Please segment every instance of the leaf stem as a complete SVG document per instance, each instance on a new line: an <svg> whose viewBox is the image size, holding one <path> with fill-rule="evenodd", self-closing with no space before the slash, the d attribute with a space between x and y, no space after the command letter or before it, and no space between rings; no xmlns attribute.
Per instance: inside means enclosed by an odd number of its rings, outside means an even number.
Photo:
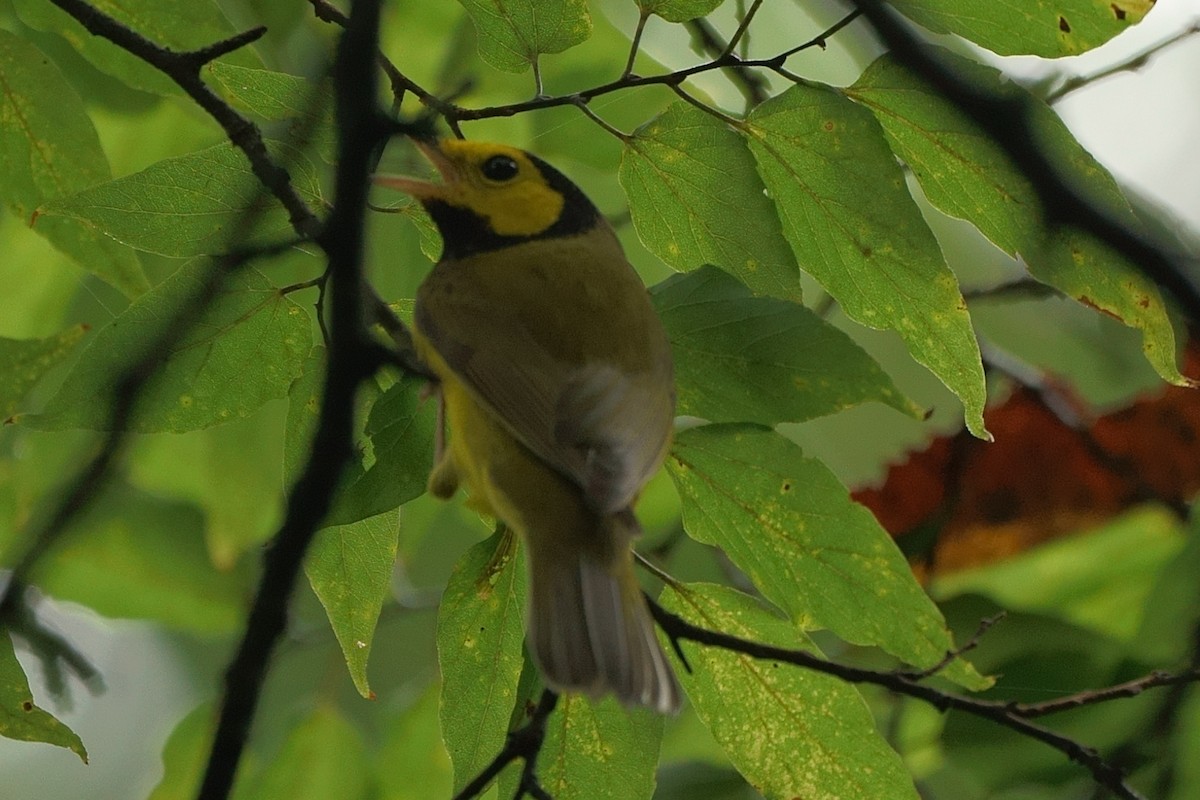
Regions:
<svg viewBox="0 0 1200 800"><path fill-rule="evenodd" d="M621 74L620 78L625 79L632 75L636 57L639 51L640 43L644 29L648 21L650 14L647 10L641 8L639 18L634 33L626 64Z"/></svg>

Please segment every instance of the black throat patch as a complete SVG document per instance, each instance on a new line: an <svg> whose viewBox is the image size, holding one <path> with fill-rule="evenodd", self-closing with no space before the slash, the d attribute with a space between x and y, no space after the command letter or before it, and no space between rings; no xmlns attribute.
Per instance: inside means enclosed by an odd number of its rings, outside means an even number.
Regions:
<svg viewBox="0 0 1200 800"><path fill-rule="evenodd" d="M442 236L444 247L440 260L454 260L531 241L577 235L592 229L599 220L599 211L581 190L560 172L544 161L530 154L529 158L541 172L548 185L563 196L564 204L558 219L544 231L531 236L508 236L497 234L489 225L487 219L469 209L439 200L422 201Z"/></svg>

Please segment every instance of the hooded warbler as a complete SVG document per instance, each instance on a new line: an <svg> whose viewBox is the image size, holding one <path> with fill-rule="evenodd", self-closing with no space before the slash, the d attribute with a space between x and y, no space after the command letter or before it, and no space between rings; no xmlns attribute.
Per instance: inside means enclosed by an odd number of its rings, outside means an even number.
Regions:
<svg viewBox="0 0 1200 800"><path fill-rule="evenodd" d="M375 183L408 193L424 205L443 238L443 255L418 291L414 319L416 352L438 378L451 436L428 479L431 493L447 499L463 484L473 507L504 522L523 538L529 567L528 644L535 661L550 687L597 696L612 692L624 703L672 713L681 705L681 690L659 642L633 569L631 542L641 532L631 508L641 489L661 466L671 441L675 399L670 345L641 280L626 259L613 229L583 192L560 172L530 153L503 145L457 140L417 143L444 179L438 183L397 176L376 176Z"/></svg>

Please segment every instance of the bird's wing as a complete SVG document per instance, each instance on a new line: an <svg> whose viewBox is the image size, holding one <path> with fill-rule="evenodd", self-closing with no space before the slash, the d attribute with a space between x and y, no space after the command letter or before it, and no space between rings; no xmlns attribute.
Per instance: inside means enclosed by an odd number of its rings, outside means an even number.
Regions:
<svg viewBox="0 0 1200 800"><path fill-rule="evenodd" d="M628 507L659 465L671 433L673 402L669 356L664 358L665 368L628 373L599 353L596 361L579 366L555 351L554 338L523 314L511 298L488 297L487 286L470 285L470 277L460 273L446 292L447 279L428 280L418 299L416 322L420 332L451 369L528 449L580 487L590 507L607 514ZM617 326L612 336L629 335Z"/></svg>

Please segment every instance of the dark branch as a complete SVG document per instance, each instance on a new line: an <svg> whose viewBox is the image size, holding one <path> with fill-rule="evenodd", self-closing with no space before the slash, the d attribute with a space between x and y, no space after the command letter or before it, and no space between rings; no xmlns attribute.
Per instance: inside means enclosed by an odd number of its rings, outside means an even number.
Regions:
<svg viewBox="0 0 1200 800"><path fill-rule="evenodd" d="M513 800L517 800L527 794L539 800L552 800L536 779L536 762L544 740L546 721L555 708L559 697L557 693L545 688L528 724L509 733L505 745L489 765L456 795L452 800L467 800L480 796L505 767L518 759L522 759L524 764L520 786Z"/></svg>
<svg viewBox="0 0 1200 800"><path fill-rule="evenodd" d="M358 0L338 46L334 69L339 154L335 185L335 201L328 220L317 241L329 257L329 287L331 292L330 349L319 420L306 467L289 494L284 522L264 558L264 567L242 641L228 668L220 716L199 796L200 800L225 800L229 795L258 701L271 653L286 628L290 598L308 546L329 509L342 470L352 457L354 402L360 383L380 365L364 323L362 263L367 196L375 153L385 140L390 126L376 108L374 56L379 24L379 0Z"/></svg>
<svg viewBox="0 0 1200 800"><path fill-rule="evenodd" d="M1107 689L1084 692L1044 704L1022 705L1004 701L983 700L935 688L920 682L920 675L901 671L888 672L866 669L828 660L803 650L791 650L748 640L693 625L650 599L649 604L653 617L678 650L680 641L692 641L705 646L715 647L761 659L787 663L830 675L851 683L878 685L895 693L923 701L942 711L955 710L983 718L1048 745L1087 769L1097 783L1124 800L1142 800L1142 796L1126 783L1123 772L1103 758L1096 750L1068 737L1030 721L1034 717L1136 694L1148 688L1200 681L1200 669L1174 676L1152 675L1140 680L1141 686L1131 686L1132 682Z"/></svg>
<svg viewBox="0 0 1200 800"><path fill-rule="evenodd" d="M50 0L57 6L77 20L92 34L105 38L154 67L170 78L222 127L230 141L246 155L254 175L287 210L292 228L303 238L315 235L320 226L319 221L291 184L287 171L275 163L267 149L260 130L210 89L200 77L201 67L214 59L259 38L266 29L258 28L195 51L178 52L155 43L81 0Z"/></svg>
<svg viewBox="0 0 1200 800"><path fill-rule="evenodd" d="M1156 671L1142 677L1109 687L1080 693L1040 703L1019 703L1010 705L1013 711L1024 718L1034 718L1118 699L1137 696L1149 689L1161 687L1185 685L1200 682L1200 668L1194 668L1177 674L1164 671Z"/></svg>
<svg viewBox="0 0 1200 800"><path fill-rule="evenodd" d="M762 74L739 63L728 70L729 77L743 94L748 107L755 107L769 98L769 84ZM698 18L685 23L700 49L711 58L722 58L732 55L733 49L730 45L725 43L709 22L703 18Z"/></svg>

